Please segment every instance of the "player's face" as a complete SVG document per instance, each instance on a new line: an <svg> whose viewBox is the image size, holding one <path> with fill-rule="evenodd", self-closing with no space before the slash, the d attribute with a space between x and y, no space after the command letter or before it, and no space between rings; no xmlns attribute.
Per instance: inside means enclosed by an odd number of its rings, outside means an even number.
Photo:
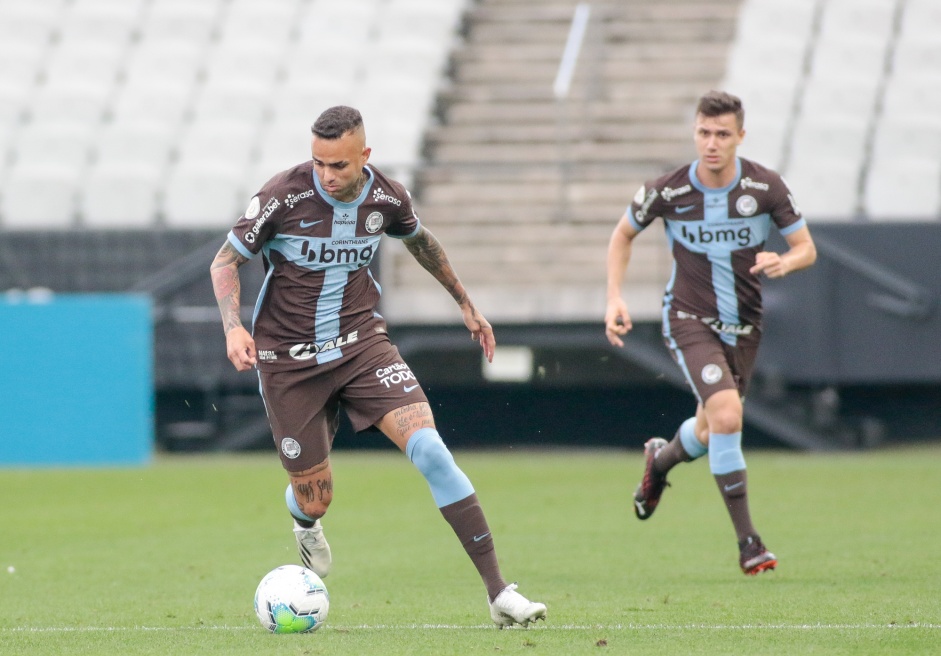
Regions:
<svg viewBox="0 0 941 656"><path fill-rule="evenodd" d="M311 146L314 170L323 189L332 197L342 202L352 202L360 191L360 181L363 174L363 169L368 159L371 149L365 147L365 135L363 129L344 133L339 139L323 139L313 134Z"/></svg>
<svg viewBox="0 0 941 656"><path fill-rule="evenodd" d="M699 172L710 174L713 180L724 178L735 171L735 159L737 148L741 143L744 136L744 130L739 128L735 114L730 113L714 117L707 117L701 114L697 115L695 129L695 143L699 159Z"/></svg>

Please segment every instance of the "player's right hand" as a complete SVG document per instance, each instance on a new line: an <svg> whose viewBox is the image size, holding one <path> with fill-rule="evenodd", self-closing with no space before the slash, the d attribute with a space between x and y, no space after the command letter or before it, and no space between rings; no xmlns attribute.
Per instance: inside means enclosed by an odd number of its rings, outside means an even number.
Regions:
<svg viewBox="0 0 941 656"><path fill-rule="evenodd" d="M625 302L620 298L609 300L605 317L605 333L610 343L615 346L623 347L624 343L621 338L628 333L632 327L632 323Z"/></svg>
<svg viewBox="0 0 941 656"><path fill-rule="evenodd" d="M257 354L254 341L251 335L244 327L239 326L230 330L226 335L227 351L227 355L230 360L238 371L245 371L250 369L257 363Z"/></svg>

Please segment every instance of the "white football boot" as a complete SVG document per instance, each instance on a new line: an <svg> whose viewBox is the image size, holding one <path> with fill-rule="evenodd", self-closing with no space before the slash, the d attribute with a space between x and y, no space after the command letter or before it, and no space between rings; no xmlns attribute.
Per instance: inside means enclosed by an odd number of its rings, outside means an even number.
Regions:
<svg viewBox="0 0 941 656"><path fill-rule="evenodd" d="M303 565L324 579L330 571L332 561L331 550L323 534L323 530L319 518L311 528L302 527L295 520L293 529L300 557Z"/></svg>
<svg viewBox="0 0 941 656"><path fill-rule="evenodd" d="M516 591L518 585L514 583L504 588L491 603L488 599L492 619L501 629L517 624L526 627L531 623L541 619L546 620L547 609L544 604L530 601Z"/></svg>

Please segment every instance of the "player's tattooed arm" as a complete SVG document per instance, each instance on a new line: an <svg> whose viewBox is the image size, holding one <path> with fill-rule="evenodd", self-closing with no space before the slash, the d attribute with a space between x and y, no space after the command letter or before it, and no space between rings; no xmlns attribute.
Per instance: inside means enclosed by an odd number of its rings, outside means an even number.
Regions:
<svg viewBox="0 0 941 656"><path fill-rule="evenodd" d="M238 268L249 260L234 249L230 243L226 242L220 249L212 263L210 269L213 288L222 316L224 331L227 335L233 328L242 326L240 315L240 281Z"/></svg>
<svg viewBox="0 0 941 656"><path fill-rule="evenodd" d="M441 244L427 228L421 227L415 236L403 240L406 247L421 266L435 277L439 282L451 295L458 304L462 306L470 302L463 285L458 278Z"/></svg>
<svg viewBox="0 0 941 656"><path fill-rule="evenodd" d="M416 235L403 241L406 247L424 269L430 272L451 295L460 307L464 322L471 334L471 338L479 342L488 361L492 361L495 347L495 340L492 327L474 305L450 263L441 245L431 232L422 226Z"/></svg>

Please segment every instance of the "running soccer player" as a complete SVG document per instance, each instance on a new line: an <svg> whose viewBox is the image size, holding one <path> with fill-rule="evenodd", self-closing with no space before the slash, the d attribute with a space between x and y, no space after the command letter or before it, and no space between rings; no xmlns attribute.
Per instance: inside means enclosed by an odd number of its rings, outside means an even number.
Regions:
<svg viewBox="0 0 941 656"><path fill-rule="evenodd" d="M612 345L621 347L632 321L620 290L630 260L632 240L658 217L664 221L674 260L673 271L663 299L663 335L666 344L683 372L697 400L696 414L682 423L671 442L655 437L645 443L645 471L633 497L636 517L644 521L653 515L667 484L667 474L675 465L708 455L709 466L730 515L738 541L740 568L749 576L776 567L778 558L765 547L750 518L745 460L742 452L743 404L761 337L762 300L760 275L777 278L813 265L817 253L807 226L784 180L775 172L735 154L745 135L744 112L740 99L728 93L711 91L698 100L694 138L698 160L642 185L612 233L607 258L607 307L605 317L606 336ZM763 250L773 223L789 245L784 255Z"/></svg>
<svg viewBox="0 0 941 656"><path fill-rule="evenodd" d="M388 337L385 320L376 310L381 290L368 268L384 234L402 240L410 254L448 290L459 306L466 327L491 362L496 344L492 328L470 300L438 240L419 221L406 188L369 164L362 114L354 108L339 106L325 110L312 126L312 159L273 176L252 199L211 264L212 285L223 317L228 357L239 372L257 367L261 391L281 461L290 478L285 494L302 563L322 577L329 573L333 559L321 523L334 495L330 454L342 405L356 431L377 428L402 450L427 480L436 505L457 536L485 583L491 616L498 626L524 625L546 617L546 605L528 601L501 574L490 529L471 482L460 469L438 433L429 403L415 376ZM255 307L252 334L241 324L239 267L261 252L267 274Z"/></svg>

